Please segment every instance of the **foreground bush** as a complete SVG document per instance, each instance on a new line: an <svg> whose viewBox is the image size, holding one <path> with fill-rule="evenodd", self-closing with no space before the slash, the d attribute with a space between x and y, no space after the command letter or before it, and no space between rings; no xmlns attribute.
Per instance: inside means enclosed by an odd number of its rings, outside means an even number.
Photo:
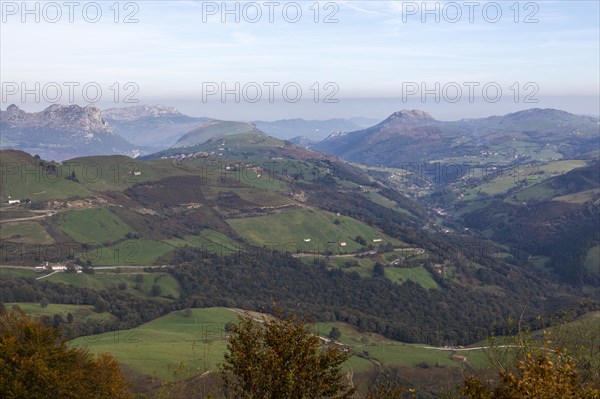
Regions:
<svg viewBox="0 0 600 399"><path fill-rule="evenodd" d="M532 398L539 399L600 399L600 389L592 384L582 379L577 370L577 363L575 359L567 355L563 349L550 349L551 340L547 340L542 348L530 350L525 355L524 359L518 361L515 370L499 370L499 381L493 387L486 384L476 377L472 376L466 378L461 393L470 399L521 399Z"/></svg>
<svg viewBox="0 0 600 399"><path fill-rule="evenodd" d="M120 371L120 365L111 355L103 354L96 357L84 350L68 348L60 330L45 326L38 320L33 320L21 310L2 311L0 315L0 397L7 399L27 398L34 399L68 399L109 398L123 399L131 397Z"/></svg>
<svg viewBox="0 0 600 399"><path fill-rule="evenodd" d="M229 396L238 399L290 399L351 398L355 391L341 376L341 366L350 356L349 352L333 346L323 347L319 338L311 333L305 323L293 316L287 319L274 318L257 321L247 318L242 318L239 324L232 326L228 343L228 348L222 368L226 391Z"/></svg>

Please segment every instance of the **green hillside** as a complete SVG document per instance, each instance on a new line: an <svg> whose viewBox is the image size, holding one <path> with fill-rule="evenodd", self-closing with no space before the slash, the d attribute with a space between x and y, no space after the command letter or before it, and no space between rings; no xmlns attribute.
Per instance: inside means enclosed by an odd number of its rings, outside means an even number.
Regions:
<svg viewBox="0 0 600 399"><path fill-rule="evenodd" d="M16 172L8 176L20 190L29 194L41 189L42 197L33 197L33 203L0 207L0 216L4 221L1 237L8 243L62 244L66 242L75 243L74 258L90 261L93 266L148 265L168 262L177 250L186 246L227 254L249 245L263 245L270 242L298 245L294 250L314 252L357 252L377 238L397 246L403 242L381 233L381 229L350 217L321 210L319 204L305 205L310 191L336 187L341 193L357 191L363 184L372 184L371 180L359 170L343 163L330 161L321 155L254 131L249 124L212 123L208 129L212 139L203 144L205 150L225 148L223 156L194 156L183 158L141 160L120 156L97 156L77 158L60 163L49 163L17 151L3 151L2 155L15 162L24 160L37 167L55 173L53 182L48 181L17 183ZM56 251L60 256L49 259L14 257L7 258L5 262L30 264L46 260L53 262L67 261L62 251ZM361 207L382 203L393 211L395 202L371 191L371 195ZM219 135L232 128L232 134L225 139ZM360 245L354 240L362 236Z"/></svg>
<svg viewBox="0 0 600 399"><path fill-rule="evenodd" d="M48 233L38 222L16 222L14 223L3 223L0 229L0 240L3 240L20 243L35 244L51 244L55 242L53 238Z"/></svg>
<svg viewBox="0 0 600 399"><path fill-rule="evenodd" d="M92 195L89 190L76 182L65 179L68 174L68 167L60 165L54 165L33 157L25 152L12 150L4 150L0 152L2 161L1 170L2 183L0 187L0 198L4 203L10 199L28 199L32 201L45 201L51 199L63 199L73 197L86 197Z"/></svg>
<svg viewBox="0 0 600 399"><path fill-rule="evenodd" d="M79 273L81 274L60 273L54 274L46 278L45 281L57 283L62 283L82 288L87 288L99 291L105 291L116 290L144 298L154 297L151 291L153 285L157 285L161 288L159 297L171 297L175 299L180 297L180 288L178 283L169 273L148 273L138 269L123 269L119 270L113 269L111 270L100 270L93 274Z"/></svg>
<svg viewBox="0 0 600 399"><path fill-rule="evenodd" d="M322 212L308 208L304 208L281 212L275 215L230 219L227 221L239 235L247 238L251 242L259 246L271 244L278 248L289 248L292 253L296 248L301 252L319 252L330 251L334 253L343 252L357 252L364 246L355 241L356 236L362 236L368 243L372 243L374 239L379 239L381 235L368 226L348 217Z"/></svg>
<svg viewBox="0 0 600 399"><path fill-rule="evenodd" d="M136 159L124 156L91 156L89 157L75 158L64 162L63 164L75 173L78 181L81 185L94 192L117 191L121 191L136 184L160 179L165 177L189 174L189 172L184 168L174 166L169 160L157 160L150 162L142 162Z"/></svg>
<svg viewBox="0 0 600 399"><path fill-rule="evenodd" d="M135 371L144 374L154 374L163 378L168 378L180 361L188 367L200 373L207 370L216 371L218 365L222 362L226 346L227 333L224 326L229 322L237 322L238 317L236 312L223 308L208 308L206 309L192 309L188 318L183 311L173 312L163 317L133 329L77 338L70 343L74 347L85 347L94 353L109 352ZM343 323L316 323L311 327L314 333L326 338L334 325L343 333L338 341L351 347L353 355L347 363L345 369L357 372L366 371L380 365L392 366L392 365L413 367L422 364L456 367L460 367L462 363L452 360L452 354L466 354L474 365L483 364L483 357L480 350L465 351L439 350L422 345L405 344L387 339L375 334L362 332Z"/></svg>
<svg viewBox="0 0 600 399"><path fill-rule="evenodd" d="M115 241L124 238L129 233L133 233L132 229L121 221L107 208L94 208L85 210L64 212L60 216L60 220L58 223L61 229L77 242L83 243L94 244Z"/></svg>
<svg viewBox="0 0 600 399"><path fill-rule="evenodd" d="M86 347L94 353L108 352L137 372L149 375L154 373L160 377L169 377L172 370L180 362L184 362L189 366L200 371L209 370L216 370L217 365L223 360L223 354L226 348L225 334L224 329L225 323L236 320L236 313L220 308L210 309L193 309L191 317L186 317L182 311L175 312L134 329L78 338L70 344L77 347Z"/></svg>
<svg viewBox="0 0 600 399"><path fill-rule="evenodd" d="M116 319L108 312L96 312L92 306L88 305L51 304L43 306L38 303L33 303L18 302L14 303L5 303L4 306L9 309L16 305L22 310L30 314L35 317L44 315L52 318L55 315L60 315L63 320L67 320L68 314L72 314L75 322L80 322L89 320L93 320L100 323Z"/></svg>
<svg viewBox="0 0 600 399"><path fill-rule="evenodd" d="M210 121L195 129L181 137L173 147L186 147L205 143L207 140L212 139L212 140L219 139L225 140L226 135L227 136L253 133L251 134L264 134L254 126L248 123L227 121Z"/></svg>
<svg viewBox="0 0 600 399"><path fill-rule="evenodd" d="M74 253L52 258L51 263L64 264L68 257L81 265L92 264L94 273L54 273L48 277L22 269L2 269L1 288L10 290L11 301L38 301L44 294L56 302L82 301L94 307L98 301L125 325L138 328L79 338L72 344L89 346L93 352L110 351L135 372L166 377L180 360L197 370L215 370L225 348L223 324L237 316L225 308L194 309L188 318L183 311L165 313L184 307L227 306L259 310L278 300L292 310L318 309L309 316L340 321L341 341L352 347L353 355L346 367L362 372L383 365L440 369L463 364L451 359L453 354L464 354L457 349L444 350L417 343L466 345L487 335L492 324L503 324L509 314L536 291L526 321L556 310L564 302L576 307L581 297L574 291L557 289L544 275L554 254L544 251L531 260L511 259L508 239L534 237L553 244L561 229L541 229L549 219L556 228L586 219L587 199L595 199L594 181L577 160L554 162L542 167L523 190L546 184L555 191L532 211L510 197L516 192L503 175L480 183L480 187L451 186L438 197L432 196L419 203L401 193L402 184L387 186L384 168L369 170L370 176L355 166L249 130L216 137L189 147L177 147L144 160L117 156L76 158L61 165L74 171L58 180L81 193L55 196L49 184L28 187L42 190L46 196L29 204L1 205L2 227L0 237L9 250L3 252L5 265L38 265L45 260L37 247L9 247L18 244L73 245ZM482 193L462 202L478 204L470 210L432 209L438 198L480 188ZM581 262L591 276L598 243L591 241L581 248ZM505 247L479 253L480 230L492 247L499 241ZM472 348L467 355L471 364L481 365L481 351ZM574 186L557 179L570 173L578 174ZM319 331L330 330L333 324L315 325ZM289 258L268 250L282 250L295 256ZM532 274L534 260L539 259L539 274ZM45 162L30 158L41 167L52 168ZM106 323L99 332L117 327ZM91 170L103 171L93 180ZM520 224L506 225L506 221L522 220ZM522 230L512 231L505 226L517 226Z"/></svg>

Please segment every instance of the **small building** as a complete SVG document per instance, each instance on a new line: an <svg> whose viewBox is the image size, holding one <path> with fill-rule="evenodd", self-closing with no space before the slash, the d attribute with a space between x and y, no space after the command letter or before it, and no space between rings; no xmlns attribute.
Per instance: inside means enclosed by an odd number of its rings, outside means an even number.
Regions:
<svg viewBox="0 0 600 399"><path fill-rule="evenodd" d="M373 239L372 242L382 242L382 239L378 238L377 239Z"/></svg>
<svg viewBox="0 0 600 399"><path fill-rule="evenodd" d="M310 242L312 240L310 238L306 238L302 241L306 242Z"/></svg>
<svg viewBox="0 0 600 399"><path fill-rule="evenodd" d="M339 245L343 247L347 245L347 243L345 242L340 242Z"/></svg>
<svg viewBox="0 0 600 399"><path fill-rule="evenodd" d="M134 171L134 176L141 176L142 174L142 172L140 171Z"/></svg>
<svg viewBox="0 0 600 399"><path fill-rule="evenodd" d="M18 200L13 200L9 199L8 202L9 205L14 204L18 204L22 201Z"/></svg>
<svg viewBox="0 0 600 399"><path fill-rule="evenodd" d="M468 361L467 357L465 356L457 355L453 355L452 358L452 360L464 363L467 363Z"/></svg>

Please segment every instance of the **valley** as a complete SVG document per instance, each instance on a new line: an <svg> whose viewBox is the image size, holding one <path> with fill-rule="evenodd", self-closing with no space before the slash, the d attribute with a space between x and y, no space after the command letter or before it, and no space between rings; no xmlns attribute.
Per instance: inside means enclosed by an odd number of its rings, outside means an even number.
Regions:
<svg viewBox="0 0 600 399"><path fill-rule="evenodd" d="M296 1L114 1L106 2L0 1L0 399L600 399L600 2L594 1Z"/></svg>
<svg viewBox="0 0 600 399"><path fill-rule="evenodd" d="M339 342L352 352L343 369L360 380L375 370L402 369L418 386L431 375L443 374L439 384L427 387L431 393L452 382L464 368L486 368L487 336L509 334L511 317L533 331L552 325L558 317L563 323L600 309L599 220L600 182L598 159L586 144L592 137L588 118L581 122L581 138L554 139L556 152L540 156L539 148L507 139L493 148L484 144L505 136L487 125L486 130L464 135L444 151L434 139L418 144L430 149L409 150L431 157L383 165L365 156L341 154L346 160L267 135L251 124L243 122L186 120L198 124L163 151L136 158L119 155L83 156L55 162L17 150L2 150L0 287L4 306L16 306L64 330L72 346L115 355L135 381L166 381L183 372L211 376L222 362L227 342L226 323L235 322L239 312L251 311L269 314L278 306L312 320L311 329L325 339L333 327L342 332ZM386 145L404 135L418 141L420 124L433 124L441 136L455 137L456 127L440 124L425 114L401 111L382 124ZM367 140L365 131L326 138L323 145L358 135ZM529 112L525 116L555 135L554 129ZM528 121L523 128L534 129Z"/></svg>

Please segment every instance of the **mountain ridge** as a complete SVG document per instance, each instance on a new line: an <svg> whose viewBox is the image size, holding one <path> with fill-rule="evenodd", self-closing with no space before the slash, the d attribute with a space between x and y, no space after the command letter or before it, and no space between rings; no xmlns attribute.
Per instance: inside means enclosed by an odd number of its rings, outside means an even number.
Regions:
<svg viewBox="0 0 600 399"><path fill-rule="evenodd" d="M470 156L487 149L508 148L508 152L518 154L523 151L515 150L516 144L542 151L544 146L553 145L554 152L566 157L580 156L589 152L598 141L600 125L598 118L577 115L559 110L534 108L504 115L453 121L440 121L423 111L415 110L403 110L394 113L381 122L368 128L352 132L333 133L322 141L312 146L312 148L338 156L350 161L376 166L400 166L405 162L424 161L447 158L451 151L453 157Z"/></svg>
<svg viewBox="0 0 600 399"><path fill-rule="evenodd" d="M146 104L142 105L127 107L116 107L103 110L102 112L105 117L116 120L132 120L147 117L156 117L164 115L184 115L175 108L176 107L160 105L149 105Z"/></svg>
<svg viewBox="0 0 600 399"><path fill-rule="evenodd" d="M140 105L130 107L105 109L103 114L115 132L137 145L150 147L147 152L155 152L169 147L175 143L184 135L212 119L205 117L192 117L179 112L175 107L160 105Z"/></svg>
<svg viewBox="0 0 600 399"><path fill-rule="evenodd" d="M45 158L61 160L74 156L108 154L120 154L132 156L137 156L140 152L136 146L114 133L109 123L103 118L101 110L91 104L84 107L77 105L66 105L54 104L41 111L29 113L12 104L8 106L6 111L0 111L0 128L2 135L0 149L14 148L36 153Z"/></svg>

